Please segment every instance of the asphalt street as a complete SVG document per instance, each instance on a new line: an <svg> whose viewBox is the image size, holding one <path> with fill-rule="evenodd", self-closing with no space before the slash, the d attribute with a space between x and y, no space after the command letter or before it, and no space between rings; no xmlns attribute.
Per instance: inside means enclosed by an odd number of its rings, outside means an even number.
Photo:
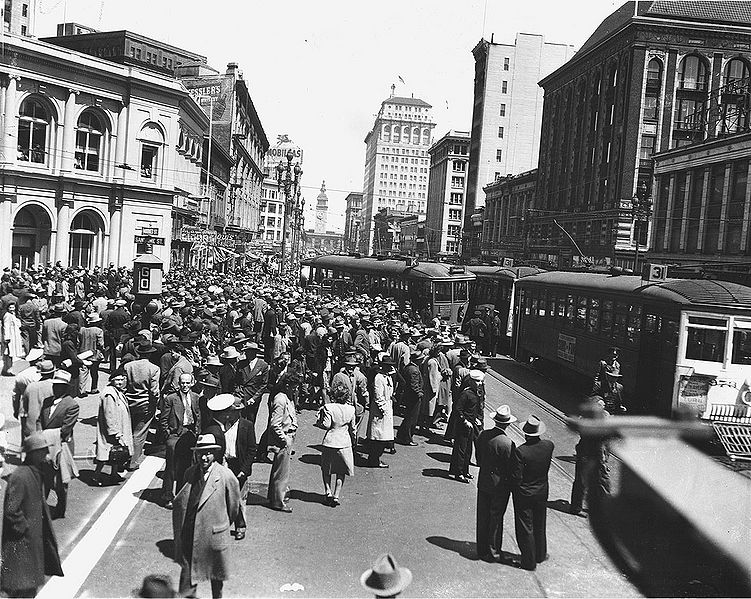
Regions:
<svg viewBox="0 0 751 599"><path fill-rule="evenodd" d="M451 449L435 438L417 437L418 447L397 447L397 454L383 456L390 469L357 468L356 475L346 481L340 508L324 506L318 445L323 432L311 426L316 413L306 410L301 414L291 478L291 514L275 513L264 506L270 465L255 464L247 510L248 530L246 539L231 544L231 577L225 586L225 596L364 596L358 577L381 552L392 552L399 563L412 569L414 581L402 596L493 596L615 597L639 595L637 590L613 566L592 535L586 520L566 513L573 472L573 449L576 439L560 420L564 413L531 394L525 387L540 391L553 384L530 370L510 363L492 361L498 371L513 369L510 378L492 372L487 381L486 427L491 426L489 416L498 405L506 402L521 422L532 412L547 422L549 436L556 444L555 461L550 473L551 492L548 516L549 559L533 573L498 564L490 564L474 559L476 485L456 482L447 475ZM166 573L177 582L180 567L172 561L171 513L157 503L160 492L162 460L158 454L148 459L139 471L118 487L90 488L91 456L98 396L83 399L80 420L74 432L81 478L71 483L67 518L55 521L66 577L51 579L41 593L46 597L75 596L117 597L130 595L148 573ZM505 521L503 550L518 554L513 532L513 513L510 505ZM10 417L10 377L0 380L4 412ZM9 418L11 445L17 442L17 425ZM304 588L294 593L281 590L295 582ZM267 415L261 410L257 435ZM199 594L210 593L207 583L199 587ZM509 433L520 441L518 428Z"/></svg>

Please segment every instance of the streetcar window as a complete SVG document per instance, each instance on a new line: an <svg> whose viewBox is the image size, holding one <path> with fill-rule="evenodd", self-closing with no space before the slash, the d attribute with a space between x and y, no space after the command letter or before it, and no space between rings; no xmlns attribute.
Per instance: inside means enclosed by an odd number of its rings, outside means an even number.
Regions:
<svg viewBox="0 0 751 599"><path fill-rule="evenodd" d="M433 284L434 290L434 302L452 302L451 291L451 281L445 282L436 282Z"/></svg>
<svg viewBox="0 0 751 599"><path fill-rule="evenodd" d="M598 332L599 327L600 315L600 300L596 298L591 298L590 303L589 312L587 326L587 331L594 333Z"/></svg>
<svg viewBox="0 0 751 599"><path fill-rule="evenodd" d="M732 363L742 365L751 365L751 321L745 321L736 319L733 335Z"/></svg>
<svg viewBox="0 0 751 599"><path fill-rule="evenodd" d="M546 315L546 301L545 297L541 297L539 300L538 307L538 313L540 317L545 317Z"/></svg>
<svg viewBox="0 0 751 599"><path fill-rule="evenodd" d="M626 328L627 319L626 314L616 312L613 316L612 336L615 338L620 338L624 335Z"/></svg>
<svg viewBox="0 0 751 599"><path fill-rule="evenodd" d="M587 318L587 298L583 296L579 296L577 299L577 305L576 320L575 324L576 328L581 328L582 330L585 326Z"/></svg>
<svg viewBox="0 0 751 599"><path fill-rule="evenodd" d="M647 314L645 318L645 326L644 328L646 333L653 334L658 332L658 317L653 314Z"/></svg>
<svg viewBox="0 0 751 599"><path fill-rule="evenodd" d="M566 298L561 296L558 300L557 311L557 316L562 319L565 315L566 305Z"/></svg>
<svg viewBox="0 0 751 599"><path fill-rule="evenodd" d="M724 319L713 318L703 317L689 316L689 325L696 325L705 326L727 328L727 321Z"/></svg>
<svg viewBox="0 0 751 599"><path fill-rule="evenodd" d="M532 298L531 305L531 315L533 316L537 316L538 314L538 299L536 298Z"/></svg>
<svg viewBox="0 0 751 599"><path fill-rule="evenodd" d="M629 308L629 312L627 330L627 342L633 343L637 341L640 331L641 307L632 305Z"/></svg>
<svg viewBox="0 0 751 599"><path fill-rule="evenodd" d="M567 297L567 305L566 316L569 325L573 325L574 315L574 296L570 294Z"/></svg>
<svg viewBox="0 0 751 599"><path fill-rule="evenodd" d="M688 337L686 353L686 358L689 359L714 362L723 362L725 350L726 336L727 331L724 329L699 328L688 326Z"/></svg>
<svg viewBox="0 0 751 599"><path fill-rule="evenodd" d="M467 300L467 281L457 281L453 283L454 287L454 292L453 301L458 302Z"/></svg>

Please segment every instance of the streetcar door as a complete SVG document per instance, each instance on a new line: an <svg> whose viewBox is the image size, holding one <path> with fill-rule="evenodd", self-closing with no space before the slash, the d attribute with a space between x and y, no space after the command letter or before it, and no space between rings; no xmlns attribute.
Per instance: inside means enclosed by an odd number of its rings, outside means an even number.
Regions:
<svg viewBox="0 0 751 599"><path fill-rule="evenodd" d="M678 323L676 313L658 307L644 306L641 321L638 366L636 374L635 396L631 398L630 405L634 412L669 417L671 413L673 382L676 364Z"/></svg>

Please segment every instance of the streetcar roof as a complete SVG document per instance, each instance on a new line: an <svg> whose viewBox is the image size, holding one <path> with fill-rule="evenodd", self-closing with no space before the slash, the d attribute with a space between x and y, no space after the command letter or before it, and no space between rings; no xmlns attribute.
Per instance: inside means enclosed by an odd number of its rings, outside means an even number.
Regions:
<svg viewBox="0 0 751 599"><path fill-rule="evenodd" d="M418 261L417 267L408 267L404 259L384 259L335 255L325 255L303 260L301 264L338 270L348 273L356 273L430 280L435 279L464 280L475 280L475 274L467 270L463 272L452 272L452 265L443 263Z"/></svg>
<svg viewBox="0 0 751 599"><path fill-rule="evenodd" d="M484 277L518 279L547 271L540 268L532 266L526 266L506 267L495 265L468 265L466 269L478 276Z"/></svg>
<svg viewBox="0 0 751 599"><path fill-rule="evenodd" d="M657 282L647 282L642 280L640 276L630 275L613 275L597 273L580 273L551 271L524 278L522 284L527 285L576 289L583 289L605 293L613 293L636 294L657 300L685 304L716 305L730 305L742 307L751 307L751 288L735 283L723 281L702 279L669 279Z"/></svg>

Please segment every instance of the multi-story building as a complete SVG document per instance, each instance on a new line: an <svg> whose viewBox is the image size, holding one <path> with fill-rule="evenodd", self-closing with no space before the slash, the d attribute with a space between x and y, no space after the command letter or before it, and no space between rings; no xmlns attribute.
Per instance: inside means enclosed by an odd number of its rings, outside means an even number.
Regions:
<svg viewBox="0 0 751 599"><path fill-rule="evenodd" d="M539 80L559 67L575 54L571 45L546 42L542 35L518 33L514 44L501 44L481 39L472 51L475 59L474 97L465 217L465 229L469 232L474 230L470 220L476 209L485 205L484 187L498 177L527 171L537 166L544 91L537 85ZM468 239L468 254L479 255L479 239L472 235Z"/></svg>
<svg viewBox="0 0 751 599"><path fill-rule="evenodd" d="M207 64L207 57L126 30L102 32L74 23L65 23L57 25L57 36L44 38L43 41L114 62L166 74L174 75L178 68L184 65Z"/></svg>
<svg viewBox="0 0 751 599"><path fill-rule="evenodd" d="M640 222L633 200L639 189L653 194L653 154L702 141L708 136L733 132L745 110L734 87L747 84L751 59L751 5L747 2L671 2L660 0L648 2L628 2L605 19L570 61L541 81L545 94L535 212L530 230L532 249L538 259L567 266L577 253L567 235L554 224L555 219L573 237L588 262L634 267L637 249L646 249L649 227L633 225ZM686 215L685 248L699 248L699 239L709 231L699 232L700 212L710 209L709 186L721 180L701 168L684 179L676 178L674 192L682 191L674 207L696 202L695 208ZM718 246L720 215L716 218L709 246Z"/></svg>
<svg viewBox="0 0 751 599"><path fill-rule="evenodd" d="M265 154L269 148L269 143L250 95L248 87L236 63L229 63L225 73L221 74L203 65L183 65L175 70L179 79L199 101L207 113L212 115L212 135L233 159L233 164L227 196L227 209L225 214L217 214L213 224L222 228L223 233L235 236L237 250L244 253L250 241L258 236L261 200L261 192L264 175L263 167Z"/></svg>
<svg viewBox="0 0 751 599"><path fill-rule="evenodd" d="M470 133L451 130L429 148L430 164L430 172L425 223L427 245L431 256L458 255L461 247L464 202L466 196L467 174L469 155Z"/></svg>
<svg viewBox="0 0 751 599"><path fill-rule="evenodd" d="M359 251L358 241L359 239L359 230L361 226L361 216L363 193L351 192L345 198L346 205L345 216L344 247L345 251L350 252L355 252Z"/></svg>
<svg viewBox="0 0 751 599"><path fill-rule="evenodd" d="M287 165L287 154L292 151L292 164L303 166L303 150L293 142L287 134L277 136L277 143L268 150L264 164L264 178L261 193L261 213L259 225L260 229L258 241L253 243L256 249L260 249L269 254L278 254L281 250L282 237L284 230L284 223L285 201L284 192L279 189L276 166L281 162Z"/></svg>
<svg viewBox="0 0 751 599"><path fill-rule="evenodd" d="M481 255L485 261L502 262L505 257L523 261L526 251L526 223L534 203L537 173L536 169L523 173L499 178L485 187L486 204L483 214L483 221L481 247Z"/></svg>
<svg viewBox="0 0 751 599"><path fill-rule="evenodd" d="M24 36L34 36L37 6L37 0L5 0L0 5L0 12L2 12L2 16L4 32Z"/></svg>
<svg viewBox="0 0 751 599"><path fill-rule="evenodd" d="M430 251L426 246L426 221L421 219L416 215L409 215L399 219L399 253L403 255L408 255L420 258L426 257L434 259Z"/></svg>
<svg viewBox="0 0 751 599"><path fill-rule="evenodd" d="M339 253L343 251L343 247L344 239L342 234L332 231L327 231L323 233L318 233L311 229L302 232L302 256L307 257Z"/></svg>
<svg viewBox="0 0 751 599"><path fill-rule="evenodd" d="M4 113L0 149L3 176L0 185L0 226L10 234L0 237L0 259L4 264L18 263L23 267L50 262L87 268L112 262L118 266L131 266L136 255L151 250L169 269L171 238L171 213L174 195L182 194L182 185L195 189L201 173L201 144L186 146L179 132L189 130L196 141L205 134L206 121L201 118L193 100L174 78L104 60L27 37L5 35L5 51L0 58L0 92ZM185 180L176 179L177 170L186 169Z"/></svg>
<svg viewBox="0 0 751 599"><path fill-rule="evenodd" d="M362 225L360 232L360 250L368 254L375 247L373 218L380 209L388 209L392 214L403 215L415 213L424 215L426 210L429 170L428 150L431 144L432 129L436 126L432 118L431 105L420 99L394 96L394 85L391 96L382 102L372 129L365 137L366 151L363 192Z"/></svg>

